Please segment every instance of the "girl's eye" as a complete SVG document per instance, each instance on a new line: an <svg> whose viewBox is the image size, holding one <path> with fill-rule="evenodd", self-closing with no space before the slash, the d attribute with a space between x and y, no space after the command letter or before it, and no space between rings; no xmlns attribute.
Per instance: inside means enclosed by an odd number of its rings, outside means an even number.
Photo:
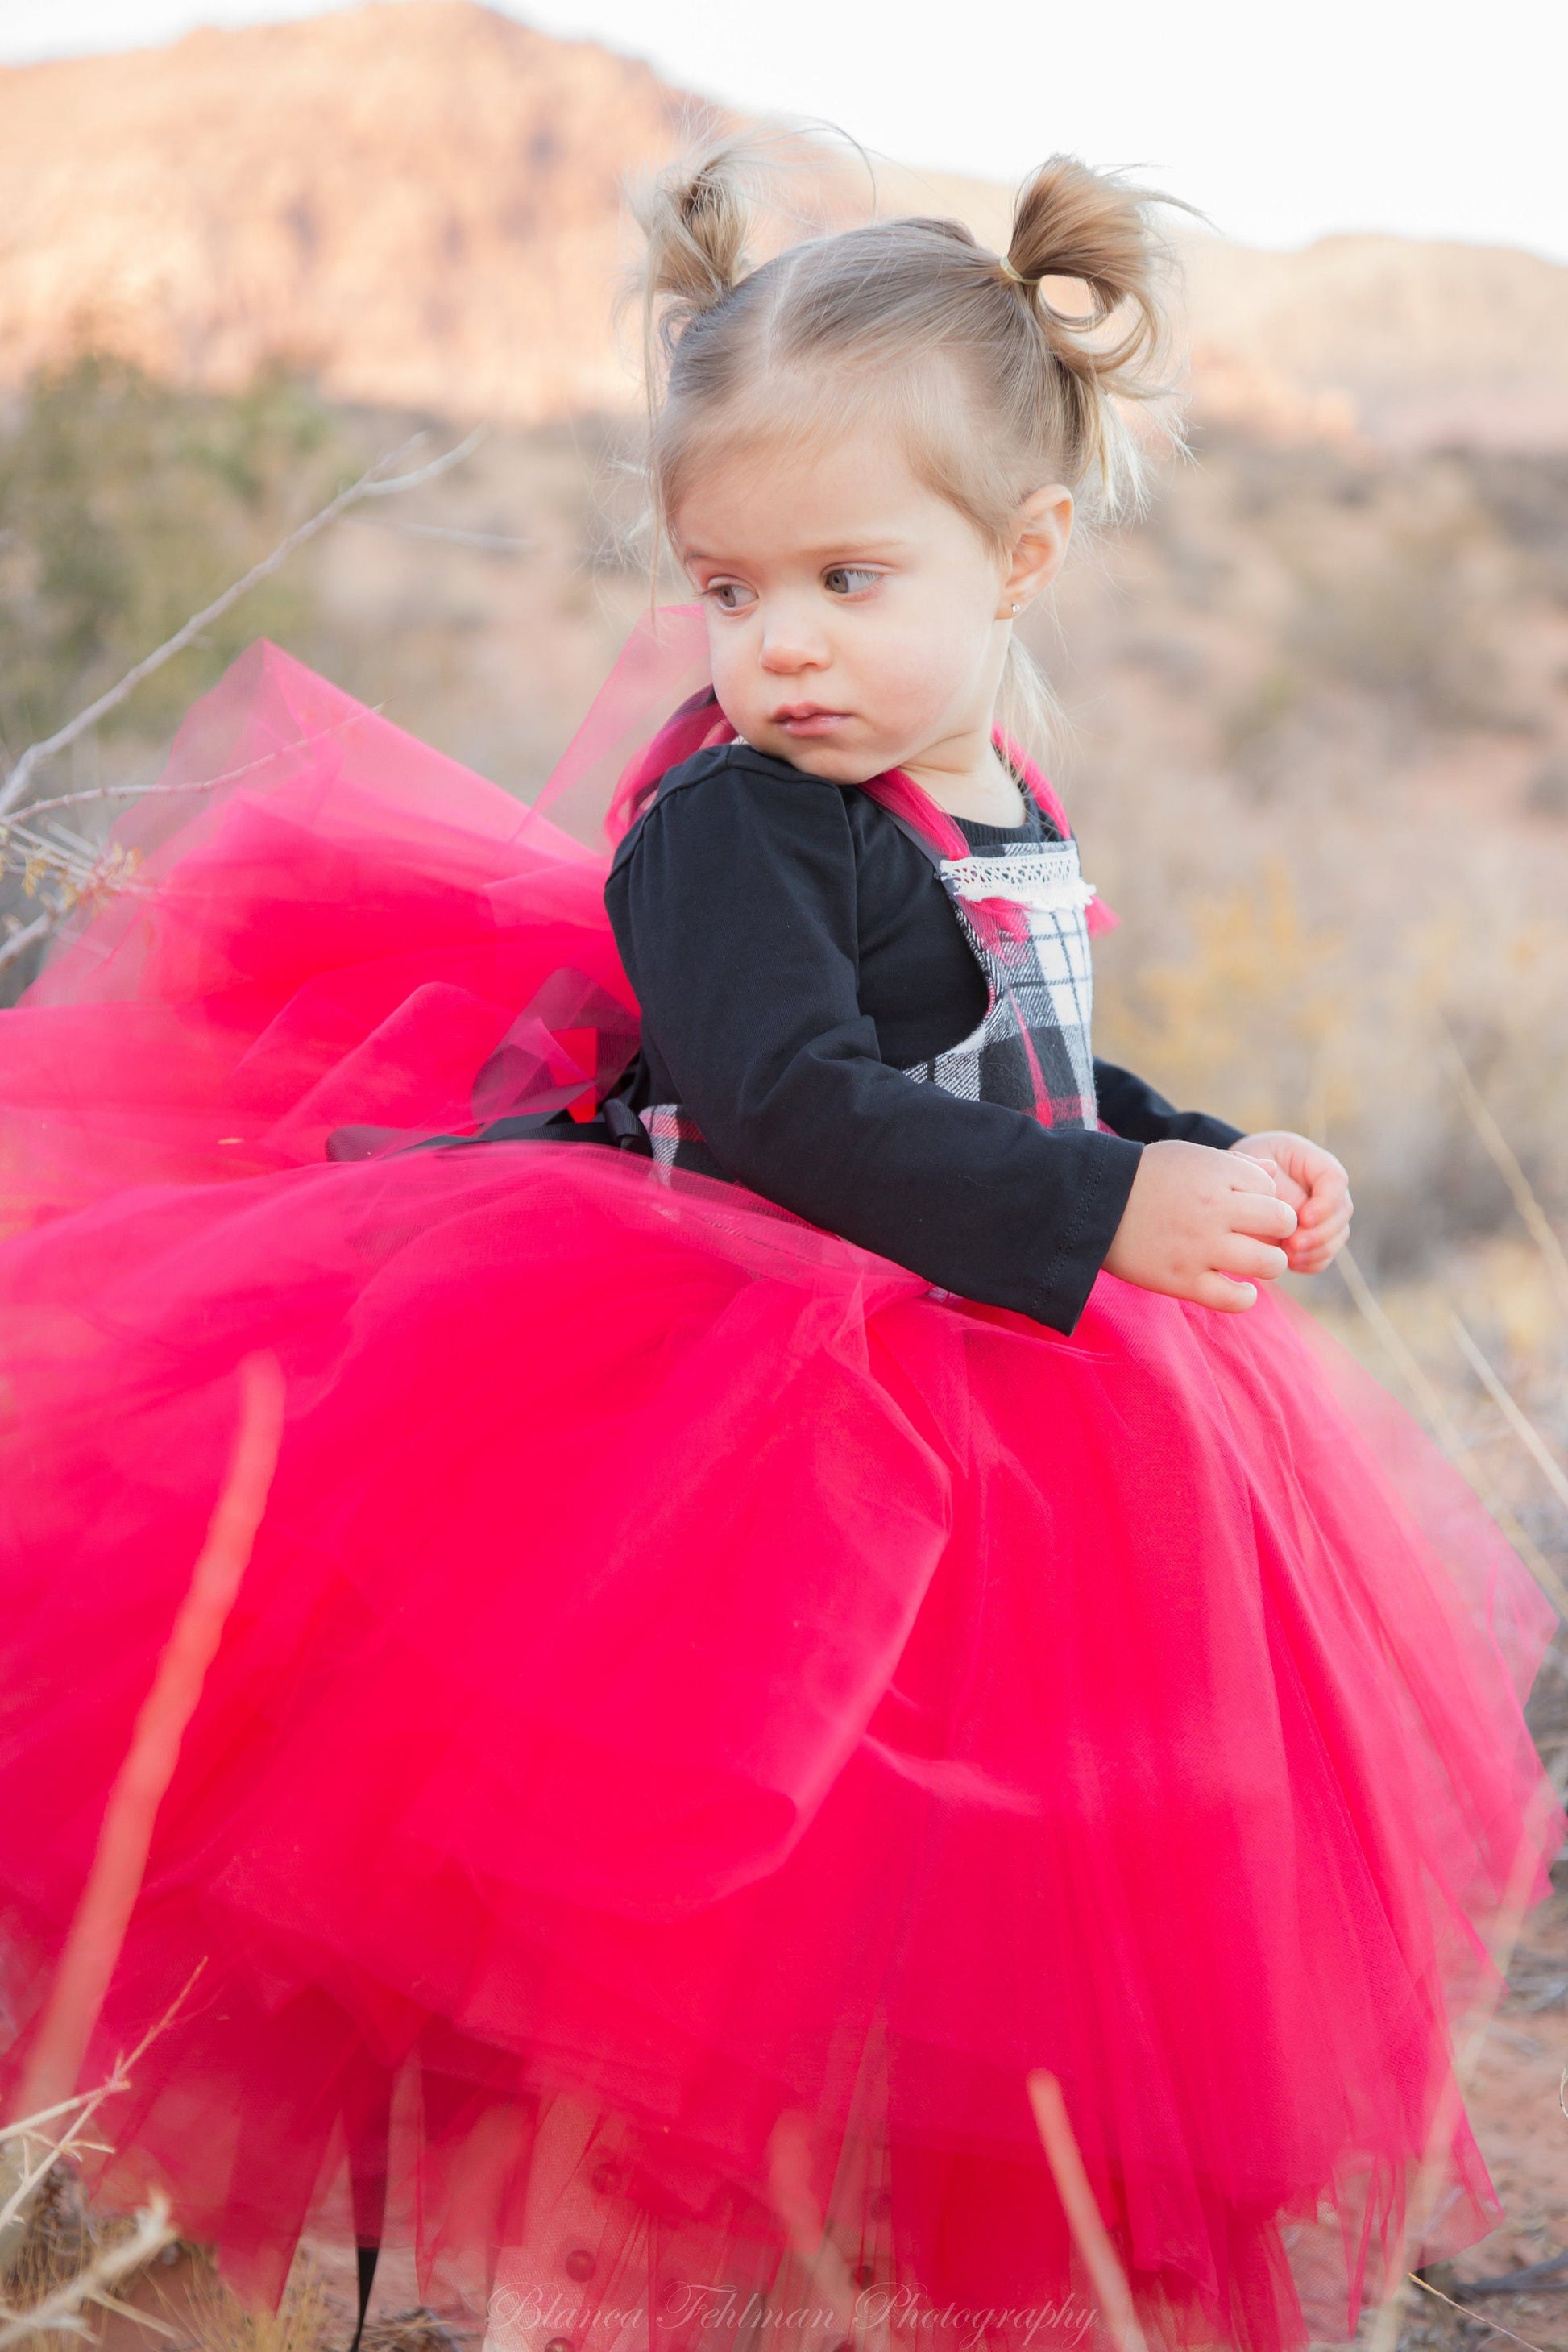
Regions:
<svg viewBox="0 0 1568 2352"><path fill-rule="evenodd" d="M703 593L706 599L714 603L721 610L732 613L740 611L753 599L752 592L739 583L731 581L719 581L709 584Z"/></svg>
<svg viewBox="0 0 1568 2352"><path fill-rule="evenodd" d="M881 574L870 567L837 566L829 569L823 575L824 585L835 595L850 595L861 593L875 583Z"/></svg>

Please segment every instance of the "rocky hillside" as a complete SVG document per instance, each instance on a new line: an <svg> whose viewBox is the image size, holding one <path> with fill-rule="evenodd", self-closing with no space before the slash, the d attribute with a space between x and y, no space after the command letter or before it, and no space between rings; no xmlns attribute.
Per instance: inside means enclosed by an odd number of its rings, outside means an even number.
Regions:
<svg viewBox="0 0 1568 2352"><path fill-rule="evenodd" d="M636 373L609 321L618 276L630 253L618 190L625 172L661 157L704 107L639 64L592 45L554 40L467 0L404 0L299 23L196 34L166 49L0 70L0 378L13 383L93 341L182 383L233 389L274 356L308 363L330 397L531 423L631 401ZM1190 329L1198 407L1273 436L1557 446L1568 442L1568 270L1520 253L1375 237L1341 237L1282 257L1205 240L1189 245ZM957 209L994 239L1006 213L1002 190L889 169L879 192L883 209Z"/></svg>
<svg viewBox="0 0 1568 2352"><path fill-rule="evenodd" d="M339 398L525 421L626 400L628 380L616 363L605 316L617 268L621 173L668 150L686 104L646 67L592 46L551 40L467 0L412 0L291 24L197 33L166 49L7 69L0 74L0 361L13 380L90 338L174 380L234 389L279 353L318 370L323 391Z"/></svg>

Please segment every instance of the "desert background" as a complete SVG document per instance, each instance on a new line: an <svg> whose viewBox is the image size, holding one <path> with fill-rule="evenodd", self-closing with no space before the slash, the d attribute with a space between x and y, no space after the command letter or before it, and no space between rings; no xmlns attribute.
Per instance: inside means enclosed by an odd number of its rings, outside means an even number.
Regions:
<svg viewBox="0 0 1568 2352"><path fill-rule="evenodd" d="M1568 268L1523 250L1365 234L1281 252L1244 248L1186 223L1174 229L1187 455L1163 460L1143 520L1083 546L1029 635L1064 709L1054 766L1093 877L1123 920L1099 950L1099 1045L1182 1101L1248 1123L1306 1127L1346 1160L1357 1200L1353 1270L1296 1289L1436 1431L1557 1598L1568 1583ZM639 491L636 318L612 314L634 251L621 183L703 126L735 119L627 56L542 34L467 0L406 0L289 24L195 33L165 48L0 69L0 752L8 770L382 455L413 442L411 466L483 431L464 461L407 496L349 511L34 780L32 795L74 796L46 830L6 835L0 891L0 986L9 1002L38 969L71 856L90 861L132 789L154 780L178 716L254 636L268 635L398 722L528 799L541 788L649 595ZM1474 2283L1568 2247L1568 2130L1557 2088L1568 2054L1568 1893L1531 1918L1480 2060L1473 2112L1510 2218L1458 2272ZM952 212L1003 242L1010 191L849 152L793 184L803 226L882 212ZM1568 2347L1568 2269L1533 2294L1471 2300L1467 2315L1410 2293L1405 2343L1490 2339L1495 2318L1538 2347ZM1531 1723L1560 1791L1568 1789L1568 1654L1539 1678Z"/></svg>

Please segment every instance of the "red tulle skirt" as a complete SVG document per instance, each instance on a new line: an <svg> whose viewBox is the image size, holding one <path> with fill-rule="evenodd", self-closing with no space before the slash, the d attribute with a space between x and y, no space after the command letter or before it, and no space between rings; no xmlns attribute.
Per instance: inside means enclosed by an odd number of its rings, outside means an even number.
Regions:
<svg viewBox="0 0 1568 2352"><path fill-rule="evenodd" d="M226 1475L243 1360L269 1350L286 1376L285 1432L264 1520L168 1790L90 2062L103 2071L206 1966L117 2103L100 2189L126 2199L156 2179L246 2292L276 2297L302 2226L348 2164L362 2235L416 2245L426 2292L489 2299L497 2342L592 2347L837 2341L861 2329L928 2347L1081 2342L1093 2305L1026 2095L1032 2069L1055 2074L1097 2202L1154 2342L1274 2348L1346 2336L1389 2269L1484 2235L1500 2209L1450 2086L1452 2021L1494 1979L1485 1943L1507 1901L1534 1899L1563 1832L1520 1711L1555 1618L1465 1486L1376 1385L1286 1301L1229 1319L1101 1277L1072 1338L960 1300L747 1194L585 1144L518 1142L328 1161L327 1136L355 1121L417 1134L590 1096L636 1026L600 903L605 860L263 646L192 716L162 797L137 813L132 887L84 917L0 1042L0 1855L6 2088L16 2084L126 1746ZM1419 2247L1400 2239L1424 2155L1435 2187Z"/></svg>

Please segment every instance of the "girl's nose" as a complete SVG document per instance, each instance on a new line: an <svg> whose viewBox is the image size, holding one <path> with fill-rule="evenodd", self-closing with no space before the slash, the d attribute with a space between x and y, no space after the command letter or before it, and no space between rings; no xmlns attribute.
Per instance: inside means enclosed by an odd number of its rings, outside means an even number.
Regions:
<svg viewBox="0 0 1568 2352"><path fill-rule="evenodd" d="M831 655L820 630L801 614L783 608L771 611L765 615L760 655L761 667L772 674L785 675L826 666Z"/></svg>

